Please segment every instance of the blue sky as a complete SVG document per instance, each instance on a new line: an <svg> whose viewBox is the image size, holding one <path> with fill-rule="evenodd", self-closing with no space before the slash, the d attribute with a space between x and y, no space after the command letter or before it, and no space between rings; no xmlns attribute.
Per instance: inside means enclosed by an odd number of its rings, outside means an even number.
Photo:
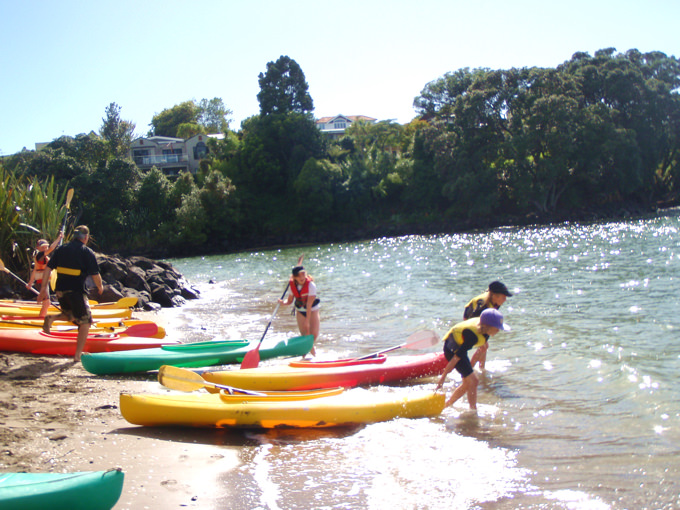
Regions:
<svg viewBox="0 0 680 510"><path fill-rule="evenodd" d="M136 123L136 135L146 135L153 115L186 100L220 97L233 112L231 128L236 130L243 119L258 113L258 73L266 71L266 64L285 54L297 61L305 74L315 106L314 116L363 115L406 123L414 117L413 100L428 82L459 68L556 67L578 51L593 52L612 46L622 53L633 47L643 52L660 51L680 58L680 40L677 27L680 14L680 0L619 1L473 0L309 1L229 0L177 1L173 0L21 1L0 0L0 71L0 155L7 155L64 136L100 130L107 105L115 101L121 108L122 118Z"/></svg>

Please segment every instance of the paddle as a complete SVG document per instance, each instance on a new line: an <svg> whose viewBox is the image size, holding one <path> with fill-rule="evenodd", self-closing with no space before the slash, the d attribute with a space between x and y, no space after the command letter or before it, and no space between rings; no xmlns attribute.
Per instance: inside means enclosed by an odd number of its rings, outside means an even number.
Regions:
<svg viewBox="0 0 680 510"><path fill-rule="evenodd" d="M147 337L152 337L158 333L158 324L151 322L147 322L129 326L124 330L117 333L120 336ZM114 333L117 329L112 327L108 328L106 329L111 329Z"/></svg>
<svg viewBox="0 0 680 510"><path fill-rule="evenodd" d="M213 383L206 381L198 374L193 371L169 365L164 365L159 368L158 379L159 383L169 388L181 391L190 392L207 386L225 390L230 394L239 393L247 395L265 396L266 394L259 392L251 391Z"/></svg>
<svg viewBox="0 0 680 510"><path fill-rule="evenodd" d="M243 359L240 368L242 369L255 368L259 365L260 359L259 349L264 338L278 310L280 304L277 300L277 304L273 312L262 336L255 349L253 349L246 354ZM286 286L280 299L282 300L285 296L288 290L290 284L290 280ZM301 255L298 260L296 266L301 266L304 256L305 255Z"/></svg>
<svg viewBox="0 0 680 510"><path fill-rule="evenodd" d="M74 189L70 188L67 192L65 204L65 213L60 230L62 237L60 238L58 246L61 246L63 242L63 237L65 233L65 228L70 208L70 204L74 194ZM55 291L56 287L57 273L55 270L50 273L50 280L49 284L52 291Z"/></svg>
<svg viewBox="0 0 680 510"><path fill-rule="evenodd" d="M356 358L356 360L363 360L377 357L385 353L404 348L405 349L423 349L437 344L440 340L436 332L429 330L423 330L414 333L409 336L406 343L386 349L364 356Z"/></svg>
<svg viewBox="0 0 680 510"><path fill-rule="evenodd" d="M6 267L1 259L0 260L0 271L3 271L11 275L19 281L27 287L27 283L18 276L12 272ZM30 290L32 291L37 295L39 295L39 293L35 288L31 287Z"/></svg>
<svg viewBox="0 0 680 510"><path fill-rule="evenodd" d="M90 301L91 308L131 308L135 306L138 301L138 297L124 297L115 302L109 302L101 303L94 301Z"/></svg>

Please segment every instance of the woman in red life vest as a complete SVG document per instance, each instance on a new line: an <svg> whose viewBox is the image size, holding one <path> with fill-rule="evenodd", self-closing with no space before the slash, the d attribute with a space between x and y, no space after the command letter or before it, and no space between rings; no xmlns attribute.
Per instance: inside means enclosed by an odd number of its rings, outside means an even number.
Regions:
<svg viewBox="0 0 680 510"><path fill-rule="evenodd" d="M61 231L51 246L46 239L39 239L36 244L36 248L33 256L34 260L33 270L32 271L29 280L26 284L26 288L30 290L35 282L40 289L41 286L43 274L49 260L48 254L49 256L58 245L63 236ZM46 315L50 305L50 299L42 299L42 305L39 317L43 319ZM40 297L36 301L41 302Z"/></svg>
<svg viewBox="0 0 680 510"><path fill-rule="evenodd" d="M297 266L292 269L292 275L289 283L291 292L286 301L280 298L279 303L285 306L290 305L294 300L295 313L299 330L301 335L313 335L315 342L319 334L320 326L320 300L317 296L317 289L312 277L306 273L305 268L301 266ZM310 352L313 357L317 353L313 345Z"/></svg>

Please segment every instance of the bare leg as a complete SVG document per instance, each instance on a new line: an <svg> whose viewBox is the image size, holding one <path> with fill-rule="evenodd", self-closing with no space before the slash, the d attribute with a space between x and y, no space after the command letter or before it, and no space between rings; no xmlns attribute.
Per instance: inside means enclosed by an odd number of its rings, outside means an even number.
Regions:
<svg viewBox="0 0 680 510"><path fill-rule="evenodd" d="M311 331L313 323L313 317L310 317L310 327L308 331L307 319L302 313L296 312L296 317L299 330L301 335L313 335L312 331ZM313 344L311 350L310 348L310 353L315 357L315 349ZM316 335L313 339L316 340Z"/></svg>
<svg viewBox="0 0 680 510"><path fill-rule="evenodd" d="M446 403L446 406L450 406L467 393L468 397L468 402L471 409L476 409L477 399L477 392L478 380L475 374L473 373L463 379L462 383L455 389L452 395Z"/></svg>
<svg viewBox="0 0 680 510"><path fill-rule="evenodd" d="M83 352L86 343L90 328L90 323L78 325L77 345L74 359L76 362L80 361L82 352Z"/></svg>
<svg viewBox="0 0 680 510"><path fill-rule="evenodd" d="M52 323L56 320L67 320L70 318L61 313L54 315L49 315L45 316L43 323L43 331L49 335Z"/></svg>

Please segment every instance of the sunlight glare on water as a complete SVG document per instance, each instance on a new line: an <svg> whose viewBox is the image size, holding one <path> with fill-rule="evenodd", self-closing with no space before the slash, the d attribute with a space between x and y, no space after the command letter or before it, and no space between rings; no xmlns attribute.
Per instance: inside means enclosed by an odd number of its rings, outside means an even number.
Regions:
<svg viewBox="0 0 680 510"><path fill-rule="evenodd" d="M241 338L260 339L299 255L304 254L304 265L316 281L321 301L321 334L316 347L322 357L358 356L400 344L414 331L433 328L442 338L450 327L462 319L463 307L495 280L502 280L514 295L500 308L512 330L491 338L486 372L478 372L480 418L469 420L465 398L436 419L398 420L342 432L253 434L260 446L246 446L243 471L258 480L253 496L263 508L476 508L492 510L552 508L680 508L680 385L676 384L680 366L679 236L678 215L639 220L515 228L447 235L409 236L176 260L172 264L202 291L203 298L182 308L173 316L183 340ZM266 337L274 339L298 334L295 320L284 306L278 312ZM449 395L460 379L451 373L444 387Z"/></svg>

